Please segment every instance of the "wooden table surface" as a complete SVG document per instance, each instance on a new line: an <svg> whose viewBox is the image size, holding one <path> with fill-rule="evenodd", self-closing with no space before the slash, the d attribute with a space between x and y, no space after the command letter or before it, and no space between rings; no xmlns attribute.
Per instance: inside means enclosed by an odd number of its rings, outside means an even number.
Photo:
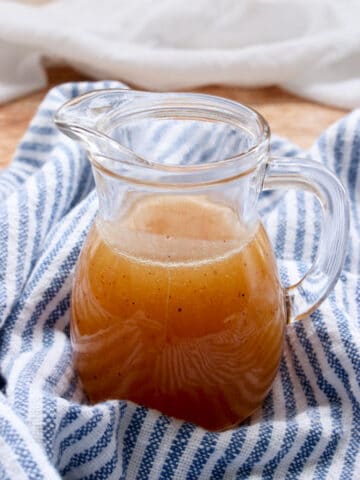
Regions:
<svg viewBox="0 0 360 480"><path fill-rule="evenodd" d="M346 113L347 111L314 103L294 96L283 91L276 87L249 89L234 87L210 86L190 90L226 97L251 106L256 109L268 120L272 131L289 139L304 148L310 147L319 134L328 126ZM68 67L54 67L47 70L48 78L48 88L0 106L0 167L5 167L10 162L16 146L26 129L38 106L49 88L64 82L83 80L92 80Z"/></svg>

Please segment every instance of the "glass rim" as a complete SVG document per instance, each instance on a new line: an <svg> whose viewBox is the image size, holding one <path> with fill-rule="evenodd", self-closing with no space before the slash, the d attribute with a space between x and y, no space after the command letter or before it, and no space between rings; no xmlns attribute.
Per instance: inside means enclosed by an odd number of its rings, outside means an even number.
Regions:
<svg viewBox="0 0 360 480"><path fill-rule="evenodd" d="M170 171L176 171L181 170L185 171L194 170L192 171L220 168L234 161L243 161L254 154L270 141L270 128L265 118L253 108L247 105L221 97L207 94L187 92L176 92L172 93L160 92L135 91L142 100L137 104L131 104L127 107L116 109L96 122L96 127L101 129L108 138L112 138L105 132L110 130L111 126L120 122L124 124L135 120L146 119L182 120L209 121L231 125L239 129L243 129L247 126L257 127L258 131L254 138L254 145L244 151L239 152L218 161L201 164L183 164L171 165L150 161L129 149L128 153L139 163L155 169ZM110 89L113 93L125 91L122 89ZM247 164L245 171L254 166L252 161L252 165Z"/></svg>
<svg viewBox="0 0 360 480"><path fill-rule="evenodd" d="M85 141L86 146L90 153L90 159L95 168L99 168L102 161L100 157L114 163L114 168L108 165L102 169L113 176L117 176L115 165L123 163L126 157L126 163L131 164L135 167L162 174L171 173L176 176L197 174L223 171L222 181L226 180L226 171L231 169L233 175L235 169L238 176L246 175L249 171L253 171L264 159L263 152L269 150L270 140L270 128L265 118L253 108L244 104L218 96L200 93L184 92L153 92L117 88L93 90L70 100L60 107L55 116L55 122L59 128L65 132L76 133L77 137ZM253 135L254 144L247 149L231 156L212 162L197 164L169 164L150 161L112 139L110 132L111 128L139 119L147 118L175 120L188 119L200 121L209 121L227 124L239 129L246 130ZM109 109L91 124L83 119L66 118L66 110L76 107L83 102L89 102L89 110L91 110L91 101L100 97L110 102L125 97L125 101L119 105ZM116 145L119 155L108 155L92 149L92 140L85 139L97 137ZM93 162L97 156L100 162Z"/></svg>

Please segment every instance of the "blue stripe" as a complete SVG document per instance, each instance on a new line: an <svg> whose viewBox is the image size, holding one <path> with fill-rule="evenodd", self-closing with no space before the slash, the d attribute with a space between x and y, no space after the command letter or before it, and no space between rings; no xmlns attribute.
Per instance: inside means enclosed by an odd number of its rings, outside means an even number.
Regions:
<svg viewBox="0 0 360 480"><path fill-rule="evenodd" d="M225 471L228 464L232 462L239 454L244 445L248 429L247 423L233 432L229 444L222 455L217 461L213 468L211 475L211 478L220 479L224 478Z"/></svg>
<svg viewBox="0 0 360 480"><path fill-rule="evenodd" d="M117 425L115 433L115 440L113 450L113 454L111 458L97 470L88 475L84 477L84 480L93 480L111 478L116 468L116 467L120 465L119 456L119 448L120 450L119 441L120 434L119 436L121 421L125 411L125 404L121 404L119 412L119 417L117 420ZM119 478L118 474L115 478Z"/></svg>
<svg viewBox="0 0 360 480"><path fill-rule="evenodd" d="M287 454L293 446L293 445L296 440L299 429L299 426L295 419L296 415L296 405L293 384L289 374L285 360L282 360L280 367L281 382L283 387L286 419L286 428L282 439L281 444L274 457L265 464L262 476L267 479L275 478L274 474L281 461ZM286 343L289 343L288 338Z"/></svg>
<svg viewBox="0 0 360 480"><path fill-rule="evenodd" d="M110 418L106 425L105 431L97 441L90 447L85 449L83 452L75 454L72 456L69 462L65 467L61 469L61 475L65 476L78 467L86 464L87 463L100 456L103 451L108 447L114 435L114 430L115 408L113 405L109 405L108 408L110 414Z"/></svg>
<svg viewBox="0 0 360 480"><path fill-rule="evenodd" d="M23 287L24 277L28 272L24 269L24 259L26 259L26 253L28 241L29 208L29 201L28 196L26 190L21 194L23 195L17 195L18 211L22 213L19 215L18 228L18 236L17 243L18 247L17 252L16 279L16 290L20 293Z"/></svg>
<svg viewBox="0 0 360 480"><path fill-rule="evenodd" d="M138 406L135 410L130 422L124 434L123 460L123 469L125 476L128 469L130 459L133 452L135 448L141 428L145 420L148 411L146 408Z"/></svg>
<svg viewBox="0 0 360 480"><path fill-rule="evenodd" d="M345 139L344 139L346 127L346 122L347 121L343 120L338 123L334 147L334 163L333 167L337 176L340 178L342 171L342 162L345 144Z"/></svg>
<svg viewBox="0 0 360 480"><path fill-rule="evenodd" d="M353 393L348 372L344 368L339 358L335 353L333 348L331 339L328 333L322 312L318 310L313 314L317 321L315 324L316 330L322 345L329 365L339 379L343 384L353 407L358 411L360 405ZM356 370L360 366L359 359L359 352L352 341L352 337L349 330L345 319L340 309L334 305L335 301L333 291L329 296L329 300L334 312L336 319L342 338L346 338L345 335L348 334L349 336L343 344L346 352L348 354L348 358ZM360 373L358 370L356 375L359 383Z"/></svg>
<svg viewBox="0 0 360 480"><path fill-rule="evenodd" d="M290 353L295 372L303 391L307 404L308 408L306 412L310 420L310 425L309 432L306 436L305 440L302 445L298 447L298 456L302 461L302 462L296 457L293 463L297 466L304 464L311 455L319 442L321 438L323 431L320 414L318 410L318 406L315 392L314 391L311 386L311 382L305 374L298 356L292 343L289 337L287 337L287 346ZM288 474L287 474L290 479L292 475L295 475L296 468L294 466L290 466ZM301 465L298 471L301 472Z"/></svg>
<svg viewBox="0 0 360 480"><path fill-rule="evenodd" d="M46 199L46 197L44 189L45 181L43 172L40 172L36 177L37 193L37 197L35 201L35 210L36 220L35 224L36 228L35 232L35 236L33 240L33 245L31 257L31 266L30 268L32 272L34 267L37 260L37 255L41 246L41 225L43 221Z"/></svg>
<svg viewBox="0 0 360 480"><path fill-rule="evenodd" d="M195 454L186 477L187 480L194 480L198 478L209 460L216 449L217 444L219 439L219 434L211 432L206 432L203 437L201 442Z"/></svg>
<svg viewBox="0 0 360 480"><path fill-rule="evenodd" d="M348 359L354 369L357 382L360 386L360 354L359 349L349 327L348 318L339 307L337 303L334 291L331 291L328 298L340 333L340 338ZM327 336L325 330L323 339L328 347L328 352L332 357L336 363L338 376L343 382L347 390L350 388L349 392L351 391L349 374L342 365L339 357L334 354L330 347L332 343L331 339ZM355 405L359 405L358 401L355 401Z"/></svg>
<svg viewBox="0 0 360 480"><path fill-rule="evenodd" d="M137 480L144 480L148 478L154 463L155 458L163 438L165 434L170 423L170 418L161 414L157 420L155 425L149 437L149 440L143 455L142 459L137 475Z"/></svg>
<svg viewBox="0 0 360 480"><path fill-rule="evenodd" d="M212 142L211 146L210 146L202 151L199 159L196 163L203 163L208 162L206 163L211 163L215 161L216 161L220 160L216 158L216 153L218 149L218 144L217 146L216 142ZM211 138L211 134L209 132L207 136L206 135L203 141L207 141L205 140L207 137Z"/></svg>
<svg viewBox="0 0 360 480"><path fill-rule="evenodd" d="M54 115L54 111L55 110L43 107L38 110L37 115L40 117L44 117L52 120L52 119Z"/></svg>
<svg viewBox="0 0 360 480"><path fill-rule="evenodd" d="M116 448L114 448L113 454L110 460L108 461L98 469L89 475L81 478L84 480L95 480L111 478L111 476L119 462L118 455L118 445L116 445Z"/></svg>
<svg viewBox="0 0 360 480"><path fill-rule="evenodd" d="M187 445L191 441L191 436L195 429L195 425L186 422L181 425L175 438L169 447L167 453L159 478L159 480L167 480L173 478L176 473L177 468Z"/></svg>
<svg viewBox="0 0 360 480"><path fill-rule="evenodd" d="M0 211L0 226L1 224L0 233L0 287L0 328L4 321L4 316L5 310L7 306L7 289L5 288L6 284L6 271L8 267L8 248L7 248L9 237L9 232L8 213L7 208L2 208ZM0 358L3 358L2 343L3 335L0 335Z"/></svg>
<svg viewBox="0 0 360 480"><path fill-rule="evenodd" d="M5 171L2 175L1 178L2 183L7 186L1 189L0 201L2 201L8 197L11 193L15 191L17 187L18 187L24 183L24 180L28 177L23 172L21 173L16 171L17 166L15 163L14 169Z"/></svg>
<svg viewBox="0 0 360 480"><path fill-rule="evenodd" d="M66 411L59 424L59 432L60 432L66 427L67 427L77 420L81 414L81 409L80 405L69 405L68 409Z"/></svg>
<svg viewBox="0 0 360 480"><path fill-rule="evenodd" d="M296 192L297 200L297 212L296 233L294 253L294 257L297 262L301 261L304 255L305 237L305 215L306 213L304 204L305 200L305 196L304 192Z"/></svg>
<svg viewBox="0 0 360 480"><path fill-rule="evenodd" d="M51 144L47 144L36 142L28 141L24 141L20 143L19 149L23 151L29 152L40 153L49 153L53 150L53 145Z"/></svg>
<svg viewBox="0 0 360 480"><path fill-rule="evenodd" d="M57 434L56 425L56 414L57 416L56 401L53 397L49 397L48 395L44 395L42 404L42 408L43 428L42 428L44 448L48 458L52 458L54 454L53 449L53 441Z"/></svg>
<svg viewBox="0 0 360 480"><path fill-rule="evenodd" d="M45 126L31 125L28 130L30 133L38 135L51 136L55 134L58 134L58 131L52 126Z"/></svg>
<svg viewBox="0 0 360 480"><path fill-rule="evenodd" d="M76 185L71 179L78 176L78 165L82 162L76 160L71 149L66 144L57 146L57 147L52 158L52 162L55 168L56 174L56 182L54 195L56 196L52 206L51 215L48 221L49 226L54 225L55 221L59 216L58 214L60 205L59 204L61 199L62 201L65 197L65 212L61 212L61 216L68 211L71 200L77 193ZM55 156L55 153L61 151L65 157L65 159ZM66 190L64 196L64 186L65 178L67 181ZM70 175L71 180L68 179ZM65 174L67 172L67 177Z"/></svg>
<svg viewBox="0 0 360 480"><path fill-rule="evenodd" d="M46 351L42 350L35 353L34 354L31 362L26 363L16 381L14 390L15 390L14 396L15 396L13 403L14 410L24 419L26 419L28 415L30 404L29 400L30 392L33 388L32 383L34 376L38 370L46 356Z"/></svg>
<svg viewBox="0 0 360 480"><path fill-rule="evenodd" d="M59 302L49 315L44 326L43 335L43 346L48 348L52 346L54 342L55 328L57 322L64 317L65 313L69 311L70 307L70 292L68 292Z"/></svg>
<svg viewBox="0 0 360 480"><path fill-rule="evenodd" d="M45 479L36 461L32 456L28 448L20 434L14 429L9 420L0 415L0 436L5 443L12 449L16 457L18 463L26 474L29 480L38 480Z"/></svg>
<svg viewBox="0 0 360 480"><path fill-rule="evenodd" d="M71 87L71 97L74 98L78 96L79 94L79 88L77 84L75 83L73 83Z"/></svg>
<svg viewBox="0 0 360 480"><path fill-rule="evenodd" d="M55 158L52 163L55 168L56 181L54 195L54 199L51 210L49 218L47 220L47 225L54 225L60 205L60 200L63 196L64 180L64 175L62 162ZM45 182L44 186L47 190L47 186ZM71 156L68 161L71 162ZM69 191L66 193L69 194ZM68 196L65 198L69 198Z"/></svg>
<svg viewBox="0 0 360 480"><path fill-rule="evenodd" d="M27 166L33 167L34 172L44 164L44 160L39 159L33 156L28 156L20 154L16 156L16 161L15 159L14 163L19 162L20 164L24 164Z"/></svg>
<svg viewBox="0 0 360 480"><path fill-rule="evenodd" d="M322 163L326 164L327 160L327 134L325 133L321 135L317 141L320 157Z"/></svg>
<svg viewBox="0 0 360 480"><path fill-rule="evenodd" d="M182 129L181 133L174 134L172 138L173 138L172 142L169 142L169 148L164 151L157 159L157 162L161 164L168 164L168 158L176 152L183 144L189 134L191 130L191 126L189 124L188 126ZM175 130L174 126L171 130ZM159 134L160 133L155 134L158 136Z"/></svg>
<svg viewBox="0 0 360 480"><path fill-rule="evenodd" d="M236 475L236 479L248 479L254 466L258 463L267 451L271 441L274 428L273 424L271 422L274 416L274 405L272 392L271 391L263 403L262 414L262 421L259 430L258 439L256 443L253 447L250 454L237 471Z"/></svg>
<svg viewBox="0 0 360 480"><path fill-rule="evenodd" d="M285 245L287 226L287 210L284 202L278 207L278 213L277 228L275 240L275 249L276 257L281 259L284 255L285 249Z"/></svg>
<svg viewBox="0 0 360 480"><path fill-rule="evenodd" d="M198 161L190 160L192 159L196 159L196 158L200 153L205 145L208 143L212 136L210 131L208 131L200 138L195 142L194 142L190 145L186 154L187 160L193 164L196 163L202 163L202 160ZM186 163L184 159L180 159L182 163ZM204 152L203 155L206 155L206 152Z"/></svg>
<svg viewBox="0 0 360 480"><path fill-rule="evenodd" d="M84 423L79 427L73 431L66 437L60 442L58 453L57 466L61 466L61 458L65 451L73 445L77 444L89 436L99 424L103 419L104 414L98 407L94 407L91 412L91 416L88 421L84 419Z"/></svg>
<svg viewBox="0 0 360 480"><path fill-rule="evenodd" d="M93 189L95 185L94 180L90 166L90 164L85 155L83 151L81 154L81 166L82 170L78 175L79 180L77 184L77 191L73 198L69 207L71 209L81 201Z"/></svg>
<svg viewBox="0 0 360 480"><path fill-rule="evenodd" d="M322 217L323 215L321 206L316 198L314 196L313 203L313 225L314 235L312 245L311 262L315 261L317 255L318 247L320 243L322 228Z"/></svg>

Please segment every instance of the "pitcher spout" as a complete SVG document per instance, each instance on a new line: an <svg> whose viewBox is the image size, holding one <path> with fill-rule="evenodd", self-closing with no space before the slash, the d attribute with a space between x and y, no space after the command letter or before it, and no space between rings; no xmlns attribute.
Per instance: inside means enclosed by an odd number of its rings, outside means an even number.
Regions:
<svg viewBox="0 0 360 480"><path fill-rule="evenodd" d="M54 121L59 130L71 138L82 143L90 154L100 154L105 157L110 157L115 160L116 158L121 157L126 153L129 160L133 153L117 139L113 138L109 131L108 126L111 121L111 117L114 112L120 112L125 115L127 111L133 109L134 102L150 94L144 92L140 92L128 89L106 89L93 91L70 100L60 107L54 117Z"/></svg>
<svg viewBox="0 0 360 480"><path fill-rule="evenodd" d="M78 139L78 134L81 129L90 130L98 130L99 121L111 112L120 108L124 108L128 106L136 99L144 95L144 92L138 92L128 89L103 89L89 92L70 100L61 106L55 114L54 118L54 122L62 132L71 137Z"/></svg>

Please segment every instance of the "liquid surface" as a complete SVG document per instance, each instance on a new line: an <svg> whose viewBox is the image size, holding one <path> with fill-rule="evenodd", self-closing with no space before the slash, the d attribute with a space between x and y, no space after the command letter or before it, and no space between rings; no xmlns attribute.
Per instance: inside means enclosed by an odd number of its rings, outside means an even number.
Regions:
<svg viewBox="0 0 360 480"><path fill-rule="evenodd" d="M92 227L80 256L75 276L72 300L72 338L77 366L85 390L92 402L108 399L127 399L181 419L185 419L211 430L221 430L241 422L260 405L272 383L280 361L286 317L283 292L278 279L275 261L266 233L261 224L253 233L245 232L232 209L197 197L152 196L139 199L128 208L126 215L115 224ZM105 232L107 241L102 238Z"/></svg>

